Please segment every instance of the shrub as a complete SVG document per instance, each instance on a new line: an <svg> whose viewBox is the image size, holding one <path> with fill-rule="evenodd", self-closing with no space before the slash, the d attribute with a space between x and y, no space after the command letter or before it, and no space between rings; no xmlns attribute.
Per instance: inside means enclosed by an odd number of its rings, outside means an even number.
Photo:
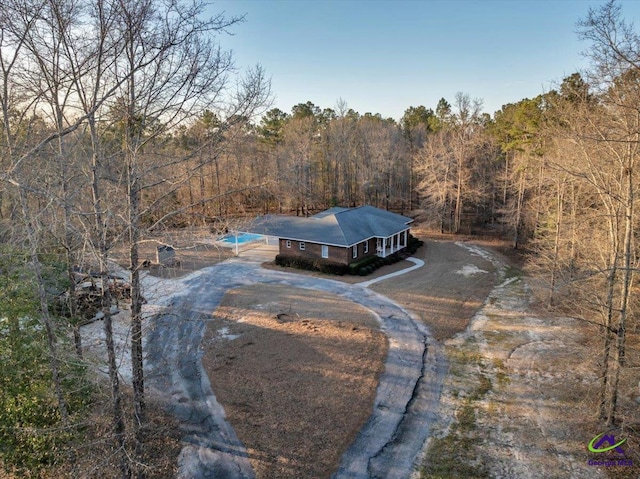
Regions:
<svg viewBox="0 0 640 479"><path fill-rule="evenodd" d="M280 266L299 268L297 269L314 270L314 261L308 258L293 256L280 254L276 256L275 263Z"/></svg>
<svg viewBox="0 0 640 479"><path fill-rule="evenodd" d="M366 276L368 273L367 268L365 267L363 267L359 269L359 275L362 276Z"/></svg>
<svg viewBox="0 0 640 479"><path fill-rule="evenodd" d="M40 303L35 291L35 279L27 264L28 253L0 246L0 336L0 356L2 360L0 371L0 469L0 477L4 477L3 468L16 473L15 477L41 477L39 473L59 461L62 453L76 437L76 430L62 423L49 362L43 358L43 351L47 351L47 337L39 319ZM80 417L91 400L92 392L89 381L90 376L79 361L72 354L69 342L63 340L69 331L60 324L60 340L58 344L60 385L65 398L70 418ZM64 284L57 281L57 272L66 268L62 265L50 262L47 257L41 256L45 286L50 286L52 291L64 290Z"/></svg>
<svg viewBox="0 0 640 479"><path fill-rule="evenodd" d="M372 256L369 256L356 261L351 263L348 268L349 268L349 273L354 275L359 274L360 268L365 267L371 264L379 259L376 255Z"/></svg>
<svg viewBox="0 0 640 479"><path fill-rule="evenodd" d="M424 245L424 241L420 240L412 235L410 234L409 233L407 244L407 250L411 252L412 255L420 247Z"/></svg>
<svg viewBox="0 0 640 479"><path fill-rule="evenodd" d="M319 259L314 261L313 265L316 270L326 274L342 275L346 274L349 270L347 265L335 262L325 259Z"/></svg>
<svg viewBox="0 0 640 479"><path fill-rule="evenodd" d="M415 237L409 234L406 250L411 255L415 254L418 249L424 245L424 241L420 240Z"/></svg>
<svg viewBox="0 0 640 479"><path fill-rule="evenodd" d="M275 264L279 266L290 267L312 271L318 271L327 274L343 275L347 273L348 269L346 265L324 259L313 259L302 257L278 254L275 259Z"/></svg>

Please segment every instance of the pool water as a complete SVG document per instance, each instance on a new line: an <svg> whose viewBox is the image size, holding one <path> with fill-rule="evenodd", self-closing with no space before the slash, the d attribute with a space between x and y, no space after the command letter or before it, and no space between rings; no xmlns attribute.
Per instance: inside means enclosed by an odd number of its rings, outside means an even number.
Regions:
<svg viewBox="0 0 640 479"><path fill-rule="evenodd" d="M263 239L264 237L263 235L247 233L242 233L237 235L237 243L242 244ZM226 234L220 241L230 244L236 244L236 236L233 234Z"/></svg>

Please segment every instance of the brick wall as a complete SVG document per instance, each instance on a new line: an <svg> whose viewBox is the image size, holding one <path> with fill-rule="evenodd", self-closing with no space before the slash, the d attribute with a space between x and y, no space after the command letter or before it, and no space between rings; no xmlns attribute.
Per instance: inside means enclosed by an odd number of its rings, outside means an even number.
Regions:
<svg viewBox="0 0 640 479"><path fill-rule="evenodd" d="M352 250L350 247L348 253L349 263L361 260L362 258L376 255L376 240L377 239L373 238L368 240L368 252L364 253L365 246L364 242L357 245L358 253L356 258L353 258Z"/></svg>
<svg viewBox="0 0 640 479"><path fill-rule="evenodd" d="M344 264L348 264L361 259L366 256L373 256L376 252L376 244L375 239L369 239L369 249L367 254L364 253L364 243L357 245L358 251L357 259L352 257L352 248L344 248L333 246L329 246L329 253L328 260ZM305 242L305 249L300 251L300 241L290 240L290 248L286 247L287 239L279 239L279 250L280 254L317 259L322 258L322 249L320 244Z"/></svg>

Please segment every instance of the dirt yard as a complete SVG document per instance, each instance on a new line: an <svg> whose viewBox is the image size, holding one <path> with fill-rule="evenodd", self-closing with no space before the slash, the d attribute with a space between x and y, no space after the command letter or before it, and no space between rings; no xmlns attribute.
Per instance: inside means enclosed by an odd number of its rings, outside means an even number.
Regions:
<svg viewBox="0 0 640 479"><path fill-rule="evenodd" d="M215 235L209 232L208 228L195 228L182 230L172 230L146 239L140 243L139 248L140 262L148 262L149 266L145 268L152 275L164 278L179 278L189 273L218 263L234 256L234 249L230 247L224 247L215 243ZM159 245L171 245L175 251L175 260L171 264L163 265L156 263L156 250ZM120 247L112 250L111 258L125 269L129 267L128 251L124 248Z"/></svg>
<svg viewBox="0 0 640 479"><path fill-rule="evenodd" d="M203 364L208 373L214 390L238 436L246 447L258 478L312 478L329 477L336 469L341 455L352 441L370 414L378 381L387 351L386 337L379 331L376 320L368 310L329 294L314 292L311 300L309 291L275 285L255 285L229 291L214 314L203 343L205 350Z"/></svg>
<svg viewBox="0 0 640 479"><path fill-rule="evenodd" d="M440 240L429 240L413 257L424 260L425 266L389 281L373 284L370 288L397 302L416 315L424 324L428 325L434 338L439 341L450 338L464 330L475 313L481 306L494 285L496 276L495 267L491 262L479 255L471 255L469 251L450 241Z"/></svg>
<svg viewBox="0 0 640 479"><path fill-rule="evenodd" d="M204 341L205 352L203 361L218 399L224 407L230 422L245 445L258 478L330 477L344 452L368 417L387 350L386 340L372 315L364 308L330 295L269 285L257 285L229 291L214 314ZM406 275L374 285L373 289L397 301L425 322L439 339L450 337L464 330L494 285L496 274L491 262L451 242L430 240L415 256L426 261L427 266ZM403 262L378 270L378 276L414 265ZM370 279L363 277L330 277L351 283Z"/></svg>
<svg viewBox="0 0 640 479"><path fill-rule="evenodd" d="M590 465L586 443L600 431L593 417L593 399L598 386L593 360L593 328L566 318L557 318L535 308L531 303L533 296L521 271L494 246L474 242L431 239L415 256L425 261L425 267L390 280L374 284L370 288L398 302L423 321L444 345L450 368L441 399L440 421L436 427L422 466L415 474L419 478L452 477L559 478L638 477L638 467L599 467ZM254 456L252 460L259 477L329 477L339 456L339 448L332 449L334 459L313 470L304 468L305 461L314 465L327 454L330 442L315 438L302 448L305 454L297 456L300 468L292 467L288 430L292 429L288 415L271 430L268 426L262 431L248 420L247 406L239 396L240 406L231 406L232 424L250 422L236 428ZM239 318L238 303L244 312L257 309L270 327L259 334L265 348L277 349L284 345L277 361L287 365L299 352L287 337L285 343L273 342L274 325L290 334L294 324L287 315L275 320L278 312L289 314L280 292L271 290L256 303L268 302L267 313L252 305L253 294L260 294L261 287L255 287L242 302L232 298L218 315ZM298 319L300 329L304 317L317 317L328 309L325 302L307 301L308 293L302 294L294 304L305 305L308 311ZM308 423L309 419L294 419L340 439L339 429L331 433L328 428L340 425ZM263 375L263 370L254 370L254 376L244 376L235 384L246 384ZM212 379L216 392L232 390L233 380L226 387ZM292 391L279 391L271 404L277 404ZM239 334L220 318L216 329L228 327L228 334ZM637 445L632 437L629 443L630 457L636 458ZM225 353L239 358L243 343L238 343L235 350ZM230 366L219 357L219 372ZM250 387L244 397L254 397L255 387ZM299 411L315 420L315 416L303 407ZM344 415L328 407L326 415ZM320 451L310 449L315 442L320 440ZM254 412L253 418L263 424L267 422ZM281 372L292 379L299 372ZM320 367L336 367L319 360ZM274 434L282 437L282 444L275 441ZM265 460L265 446L272 457ZM317 329L317 334L330 333L325 329ZM378 275L392 272L383 268ZM231 400L220 397L226 405ZM266 350L261 357L270 358Z"/></svg>
<svg viewBox="0 0 640 479"><path fill-rule="evenodd" d="M587 445L592 438L601 432L602 426L595 421L596 400L599 383L596 372L597 327L569 318L555 316L535 306L535 298L521 270L503 264L499 253L485 247L495 262L500 284L493 288L465 332L443 342L451 366L441 396L439 425L434 429L419 478L424 479L447 477L536 479L541 477L557 479L574 478L639 478L638 445L634 436L628 437L625 450L633 466L618 466L619 455L607 466L597 464L598 460L607 459L587 451ZM480 254L472 244L463 244L471 254ZM631 419L628 427L632 429L635 420ZM616 430L616 437L621 438L621 430Z"/></svg>
<svg viewBox="0 0 640 479"><path fill-rule="evenodd" d="M600 431L593 417L595 392L598 386L592 351L597 348L597 332L583 323L552 316L531 304L532 294L521 271L493 245L431 237L415 256L426 265L410 273L371 285L371 289L393 299L422 321L441 344L449 361L449 372L443 388L438 419L421 467L413 473L416 478L456 477L555 478L640 477L637 464L640 445L631 437L627 448L636 465L630 468L593 467L585 445ZM332 295L262 284L229 291L213 315L204 340L204 364L216 395L239 437L246 446L258 478L330 478L341 456L369 415L387 349L387 341L368 310ZM193 268L208 266L224 258L195 252ZM376 271L376 277L411 265L403 262ZM374 277L330 277L353 283ZM640 401L625 394L625 404Z"/></svg>

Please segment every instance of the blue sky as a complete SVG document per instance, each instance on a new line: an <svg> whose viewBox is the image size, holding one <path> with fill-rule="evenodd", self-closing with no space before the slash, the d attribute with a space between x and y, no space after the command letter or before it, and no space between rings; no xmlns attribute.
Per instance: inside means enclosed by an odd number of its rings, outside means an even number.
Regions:
<svg viewBox="0 0 640 479"><path fill-rule="evenodd" d="M489 1L454 0L446 1L248 0L218 0L209 7L210 14L224 11L228 16L246 14L246 21L232 28L233 36L220 36L221 47L233 50L237 66L241 68L261 64L270 78L275 98L273 106L289 112L294 104L311 101L322 108L335 108L339 97L358 113L373 112L398 120L409 106L423 105L434 109L442 96L451 103L458 91L484 101L484 111L492 114L505 104L536 96L554 87L566 76L585 67L588 61L580 54L589 44L579 41L575 32L577 21L586 16L588 9L604 3L585 0L517 0ZM637 24L640 17L640 1L622 1L624 18Z"/></svg>

